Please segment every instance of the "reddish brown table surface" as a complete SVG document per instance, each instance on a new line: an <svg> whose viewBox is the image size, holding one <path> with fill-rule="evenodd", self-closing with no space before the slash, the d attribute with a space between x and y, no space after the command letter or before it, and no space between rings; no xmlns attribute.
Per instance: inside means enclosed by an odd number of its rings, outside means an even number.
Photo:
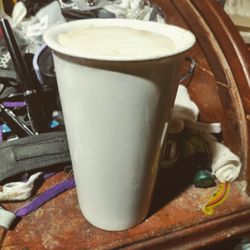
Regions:
<svg viewBox="0 0 250 250"><path fill-rule="evenodd" d="M223 58L224 53L229 55L228 49L223 49L224 43L220 43L220 37L216 39L219 30L213 30L209 18L203 18L202 12L215 13L220 13L226 21L221 25L219 21L216 29L224 25L224 32L226 27L230 27L229 31L233 32L231 24L213 2L216 1L180 0L176 1L158 0L157 2L166 13L169 23L176 24L192 30L197 36L197 42L188 55L193 57L197 63L195 73L189 86L190 95L197 103L201 112L200 119L207 122L221 122L223 127L223 140L231 149L241 157L243 164L243 168L240 178L231 185L231 189L226 199L220 206L216 207L213 215L206 215L202 212L202 208L214 192L216 187L205 189L195 188L186 177L189 165L183 163L177 166L178 170L174 173L165 170L160 172L150 214L141 224L129 230L118 232L109 232L98 229L88 223L81 214L77 200L75 188L70 190L58 196L24 218L11 230L7 231L1 230L1 243L2 249L73 249L80 249L193 249L212 244L219 241L239 236L250 231L250 199L246 191L250 189L247 183L249 179L248 154L248 123L246 119L239 120L241 110L246 117L250 109L247 105L249 93L247 75L242 68L232 73L237 86L237 73L241 78L242 84L247 83L242 87L229 88L226 84L234 82L225 76L232 69L230 55L227 62L230 67L225 70ZM67 173L62 172L45 181L38 191L40 193L62 180L69 177ZM28 201L21 203L8 203L2 204L8 209L13 211ZM237 44L242 42L236 34L236 38L233 42L238 50ZM212 38L219 42L218 49L215 44L211 46ZM211 29L209 33L204 27L205 21ZM243 62L247 65L245 70L249 71L248 62ZM220 17L215 15L213 19L218 21ZM231 94L238 91L239 95ZM230 38L230 33L225 36ZM239 58L243 60L239 55L235 60ZM234 105L237 98L237 105Z"/></svg>

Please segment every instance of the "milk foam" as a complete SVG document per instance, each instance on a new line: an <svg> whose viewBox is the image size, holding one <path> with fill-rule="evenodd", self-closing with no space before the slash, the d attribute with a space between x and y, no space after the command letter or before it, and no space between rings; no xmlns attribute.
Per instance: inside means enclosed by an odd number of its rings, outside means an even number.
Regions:
<svg viewBox="0 0 250 250"><path fill-rule="evenodd" d="M66 48L83 53L87 55L98 56L109 56L122 58L131 57L139 57L144 56L153 57L166 54L176 49L173 41L169 38L160 34L143 30L139 30L127 27L119 27L111 26L100 27L92 25L87 25L64 34L59 34L58 39L59 43Z"/></svg>

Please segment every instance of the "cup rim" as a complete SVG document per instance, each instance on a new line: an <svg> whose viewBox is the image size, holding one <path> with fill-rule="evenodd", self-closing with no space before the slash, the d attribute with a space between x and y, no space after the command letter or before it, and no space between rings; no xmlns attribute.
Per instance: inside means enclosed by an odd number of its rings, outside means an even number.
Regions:
<svg viewBox="0 0 250 250"><path fill-rule="evenodd" d="M104 18L94 18L92 19L83 19L75 21L71 21L54 26L48 29L45 33L43 38L48 47L50 47L52 50L68 56L86 59L109 61L132 61L151 60L160 59L172 56L183 53L192 47L195 43L196 39L193 33L183 28L173 25L163 23L159 23L150 21L145 21L132 19ZM67 48L60 44L57 38L58 34L66 33L76 28L79 28L84 25L89 25L87 24L91 24L99 26L113 26L130 27L143 30L149 31L163 35L165 35L175 43L176 49L172 51L165 52L161 52L152 56L130 56L126 57L98 55L98 56L77 51L73 49ZM167 34L171 33L171 37Z"/></svg>

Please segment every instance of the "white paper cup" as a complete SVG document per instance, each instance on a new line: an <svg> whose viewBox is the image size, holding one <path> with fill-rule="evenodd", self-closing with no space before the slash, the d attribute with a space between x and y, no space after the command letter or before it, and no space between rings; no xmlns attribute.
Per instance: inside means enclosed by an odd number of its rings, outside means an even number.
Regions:
<svg viewBox="0 0 250 250"><path fill-rule="evenodd" d="M124 230L134 226L139 223L147 216L149 209L158 167L158 162L167 123L170 118L178 84L178 75L180 66L186 51L194 44L195 39L192 33L177 27L158 23L124 19L87 19L78 21L70 22L56 26L47 31L44 38L48 46L52 48L59 91L65 122L79 203L83 214L88 221L98 228L109 230ZM64 47L58 43L58 35L75 29L87 23L102 26L123 26L155 32L165 35L175 42L176 50L164 55L151 57L142 56L138 58L134 56L123 59L112 57L86 55Z"/></svg>

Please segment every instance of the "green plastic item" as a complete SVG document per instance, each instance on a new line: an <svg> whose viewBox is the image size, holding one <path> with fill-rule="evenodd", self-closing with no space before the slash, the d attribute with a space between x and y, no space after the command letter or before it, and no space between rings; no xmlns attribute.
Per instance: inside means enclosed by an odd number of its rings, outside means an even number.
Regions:
<svg viewBox="0 0 250 250"><path fill-rule="evenodd" d="M200 169L196 174L194 177L193 184L194 182L195 187L205 188L212 187L216 185L216 183L213 176L208 170Z"/></svg>

